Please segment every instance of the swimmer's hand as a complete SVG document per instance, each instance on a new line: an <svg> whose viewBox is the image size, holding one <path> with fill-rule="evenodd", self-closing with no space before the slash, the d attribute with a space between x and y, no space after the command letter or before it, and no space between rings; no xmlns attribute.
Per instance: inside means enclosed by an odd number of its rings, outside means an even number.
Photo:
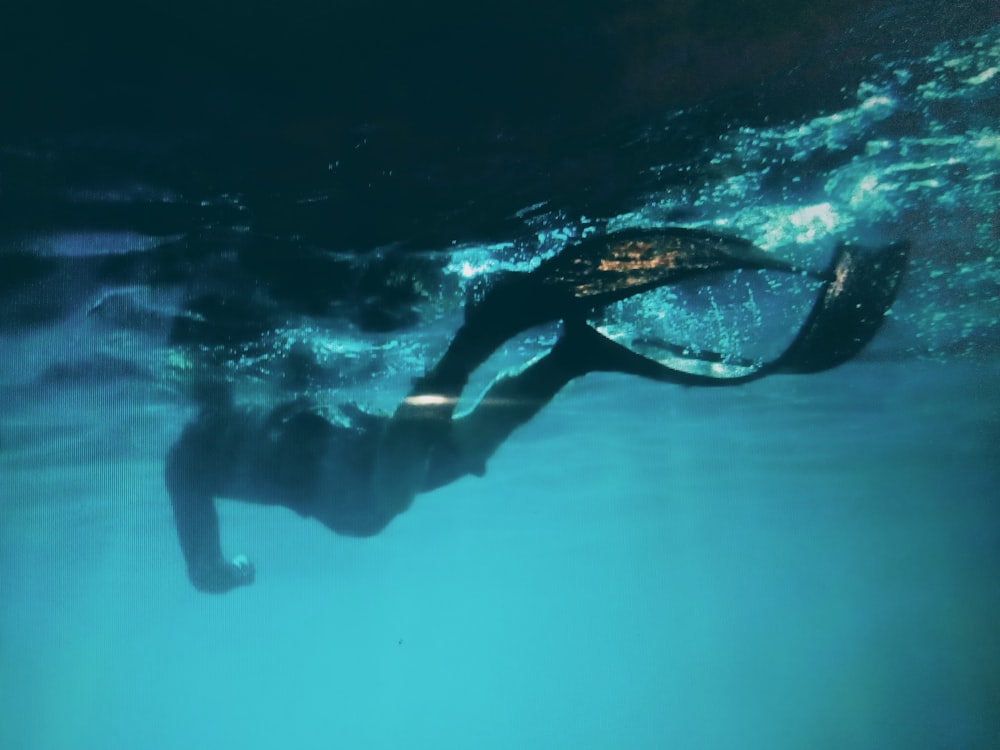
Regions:
<svg viewBox="0 0 1000 750"><path fill-rule="evenodd" d="M255 579L255 565L244 555L236 555L230 562L220 558L212 563L201 563L196 566L189 567L189 576L192 583L198 590L208 593L225 593L236 587L251 585Z"/></svg>

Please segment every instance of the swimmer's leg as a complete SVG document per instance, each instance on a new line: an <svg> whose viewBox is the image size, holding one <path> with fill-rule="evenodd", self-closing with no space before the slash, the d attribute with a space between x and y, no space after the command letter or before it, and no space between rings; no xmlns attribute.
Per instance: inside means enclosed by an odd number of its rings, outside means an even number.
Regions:
<svg viewBox="0 0 1000 750"><path fill-rule="evenodd" d="M488 329L482 337L472 326L466 325L459 330L445 354L435 367L422 378L417 380L410 392L383 427L376 452L371 481L373 512L385 523L408 508L416 494L426 490L433 455L440 453L449 440L452 427L452 418L459 398L472 373L503 340Z"/></svg>
<svg viewBox="0 0 1000 750"><path fill-rule="evenodd" d="M498 377L491 385L472 410L453 421L450 434L440 450L432 454L424 492L437 488L466 475L483 476L487 461L515 430L532 419L569 382L588 373L599 371L618 372L650 378L659 379L660 369L657 364L626 349L600 334L582 321L568 321L564 326L563 333L550 352L518 370Z"/></svg>
<svg viewBox="0 0 1000 750"><path fill-rule="evenodd" d="M372 479L372 494L376 512L386 521L407 509L416 494L445 483L432 479L431 475L457 477L467 472L456 469L441 473L442 457L463 439L452 434L455 408L471 374L481 365L508 339L529 328L559 317L566 304L558 294L542 294L535 275L525 273L512 273L501 280L480 300L470 300L465 312L465 322L455 335L441 359L424 377L419 379L385 426L377 449Z"/></svg>

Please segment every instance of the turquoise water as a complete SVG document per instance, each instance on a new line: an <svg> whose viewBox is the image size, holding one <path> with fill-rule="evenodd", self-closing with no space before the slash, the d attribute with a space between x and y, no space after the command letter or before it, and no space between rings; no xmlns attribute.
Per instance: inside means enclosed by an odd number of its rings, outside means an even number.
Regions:
<svg viewBox="0 0 1000 750"><path fill-rule="evenodd" d="M991 747L1000 729L998 661L1000 524L997 518L997 364L851 364L833 373L806 379L779 378L730 391L693 391L594 375L571 388L499 452L484 479L467 479L427 496L379 537L364 541L338 539L289 512L222 504L224 537L253 555L260 568L256 585L221 598L198 595L183 576L156 454L144 458L14 471L13 488L23 507L4 543L3 746L61 748L204 745L327 747L331 741L364 747L622 747Z"/></svg>
<svg viewBox="0 0 1000 750"><path fill-rule="evenodd" d="M320 219L336 204L368 205L347 191L368 175L351 158L421 183L428 174L465 174L455 163L410 155L355 156L394 142L379 123L327 153L308 152L320 177L295 162L271 193L251 180L229 190L223 162L202 166L176 141L86 137L12 138L0 151L4 226L0 239L0 747L27 750L202 747L289 748L995 748L1000 746L1000 212L1000 28L984 21L951 39L932 34L935 20L924 15L891 48L865 53L862 74L831 100L828 91L775 112L725 111L747 96L669 107L586 142L598 152L567 167L575 141L550 159L571 176L513 196L511 212L488 189L462 183L443 193L454 206L419 225L388 218L393 240L338 244ZM286 510L219 502L224 550L249 554L258 566L256 584L218 597L197 593L186 579L163 480L163 456L193 412L188 383L202 372L222 373L242 402L265 403L295 395L389 410L448 344L470 286L500 271L531 269L578 239L618 230L677 225L737 234L782 258L821 268L841 240L873 246L905 237L914 244L900 296L875 340L859 358L829 373L769 378L737 388L699 390L598 373L573 383L498 451L483 478L467 478L424 496L376 538L342 539ZM818 286L810 281L744 273L658 291L604 310L592 321L613 337L656 336L733 355L795 331ZM496 372L545 351L556 331L543 328L507 344L468 388L470 401ZM536 173L537 162L507 160L483 158L501 185ZM399 196L377 180L371 202L383 209ZM262 161L281 163L291 152L277 146ZM899 7L879 23L899 24Z"/></svg>

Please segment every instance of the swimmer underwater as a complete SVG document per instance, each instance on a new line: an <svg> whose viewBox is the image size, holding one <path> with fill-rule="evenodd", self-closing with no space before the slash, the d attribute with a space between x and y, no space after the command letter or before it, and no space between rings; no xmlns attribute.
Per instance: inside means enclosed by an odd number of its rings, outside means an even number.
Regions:
<svg viewBox="0 0 1000 750"><path fill-rule="evenodd" d="M241 409L224 398L207 399L167 454L165 476L179 540L191 583L202 592L222 593L254 582L255 566L242 554L229 559L222 553L216 498L286 507L342 535L361 537L378 534L418 496L468 475L483 476L489 458L516 428L526 423L568 383L593 371L618 372L668 383L705 386L737 385L775 373L804 374L831 369L856 356L875 335L897 293L909 248L900 242L872 251L848 245L839 246L827 271L809 272L772 258L745 240L694 230L672 228L622 232L585 240L529 272L508 274L466 305L465 320L436 366L419 379L391 416L369 414L354 406L340 407L346 423L329 420L318 406L295 401L267 411ZM588 314L633 295L719 271L764 268L811 276L823 282L815 304L790 346L774 361L731 365L709 352L684 359L682 346L667 364L647 358L609 339L586 323ZM516 372L499 376L469 413L455 416L456 404L472 373L507 340L531 327L562 320L562 333L549 352Z"/></svg>

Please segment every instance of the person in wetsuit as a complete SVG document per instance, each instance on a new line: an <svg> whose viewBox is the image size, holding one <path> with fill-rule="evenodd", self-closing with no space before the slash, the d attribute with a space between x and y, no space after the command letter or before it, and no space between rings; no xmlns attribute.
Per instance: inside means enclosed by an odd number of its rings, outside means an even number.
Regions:
<svg viewBox="0 0 1000 750"><path fill-rule="evenodd" d="M310 405L293 402L264 413L235 407L222 398L204 404L201 413L186 427L166 457L165 476L180 544L192 584L201 591L219 593L254 582L256 568L244 556L223 556L215 498L225 498L286 507L344 536L372 536L410 507L415 497L469 475L483 476L489 458L516 428L526 423L569 382L590 372L611 371L685 385L735 385L776 372L809 373L832 368L856 355L875 334L895 296L906 260L906 245L898 244L868 253L842 245L828 270L814 275L824 282L813 310L790 347L776 360L706 375L702 366L714 357L706 352L690 367L648 359L603 336L584 322L588 313L620 299L682 279L714 271L738 268L773 268L800 273L741 240L690 230L621 233L582 243L529 273L512 273L467 306L464 323L437 364L416 383L391 416L370 415L354 407L345 408L346 423L331 420ZM563 331L549 352L516 372L499 377L469 413L455 416L456 405L472 373L505 341L530 327L562 319Z"/></svg>

